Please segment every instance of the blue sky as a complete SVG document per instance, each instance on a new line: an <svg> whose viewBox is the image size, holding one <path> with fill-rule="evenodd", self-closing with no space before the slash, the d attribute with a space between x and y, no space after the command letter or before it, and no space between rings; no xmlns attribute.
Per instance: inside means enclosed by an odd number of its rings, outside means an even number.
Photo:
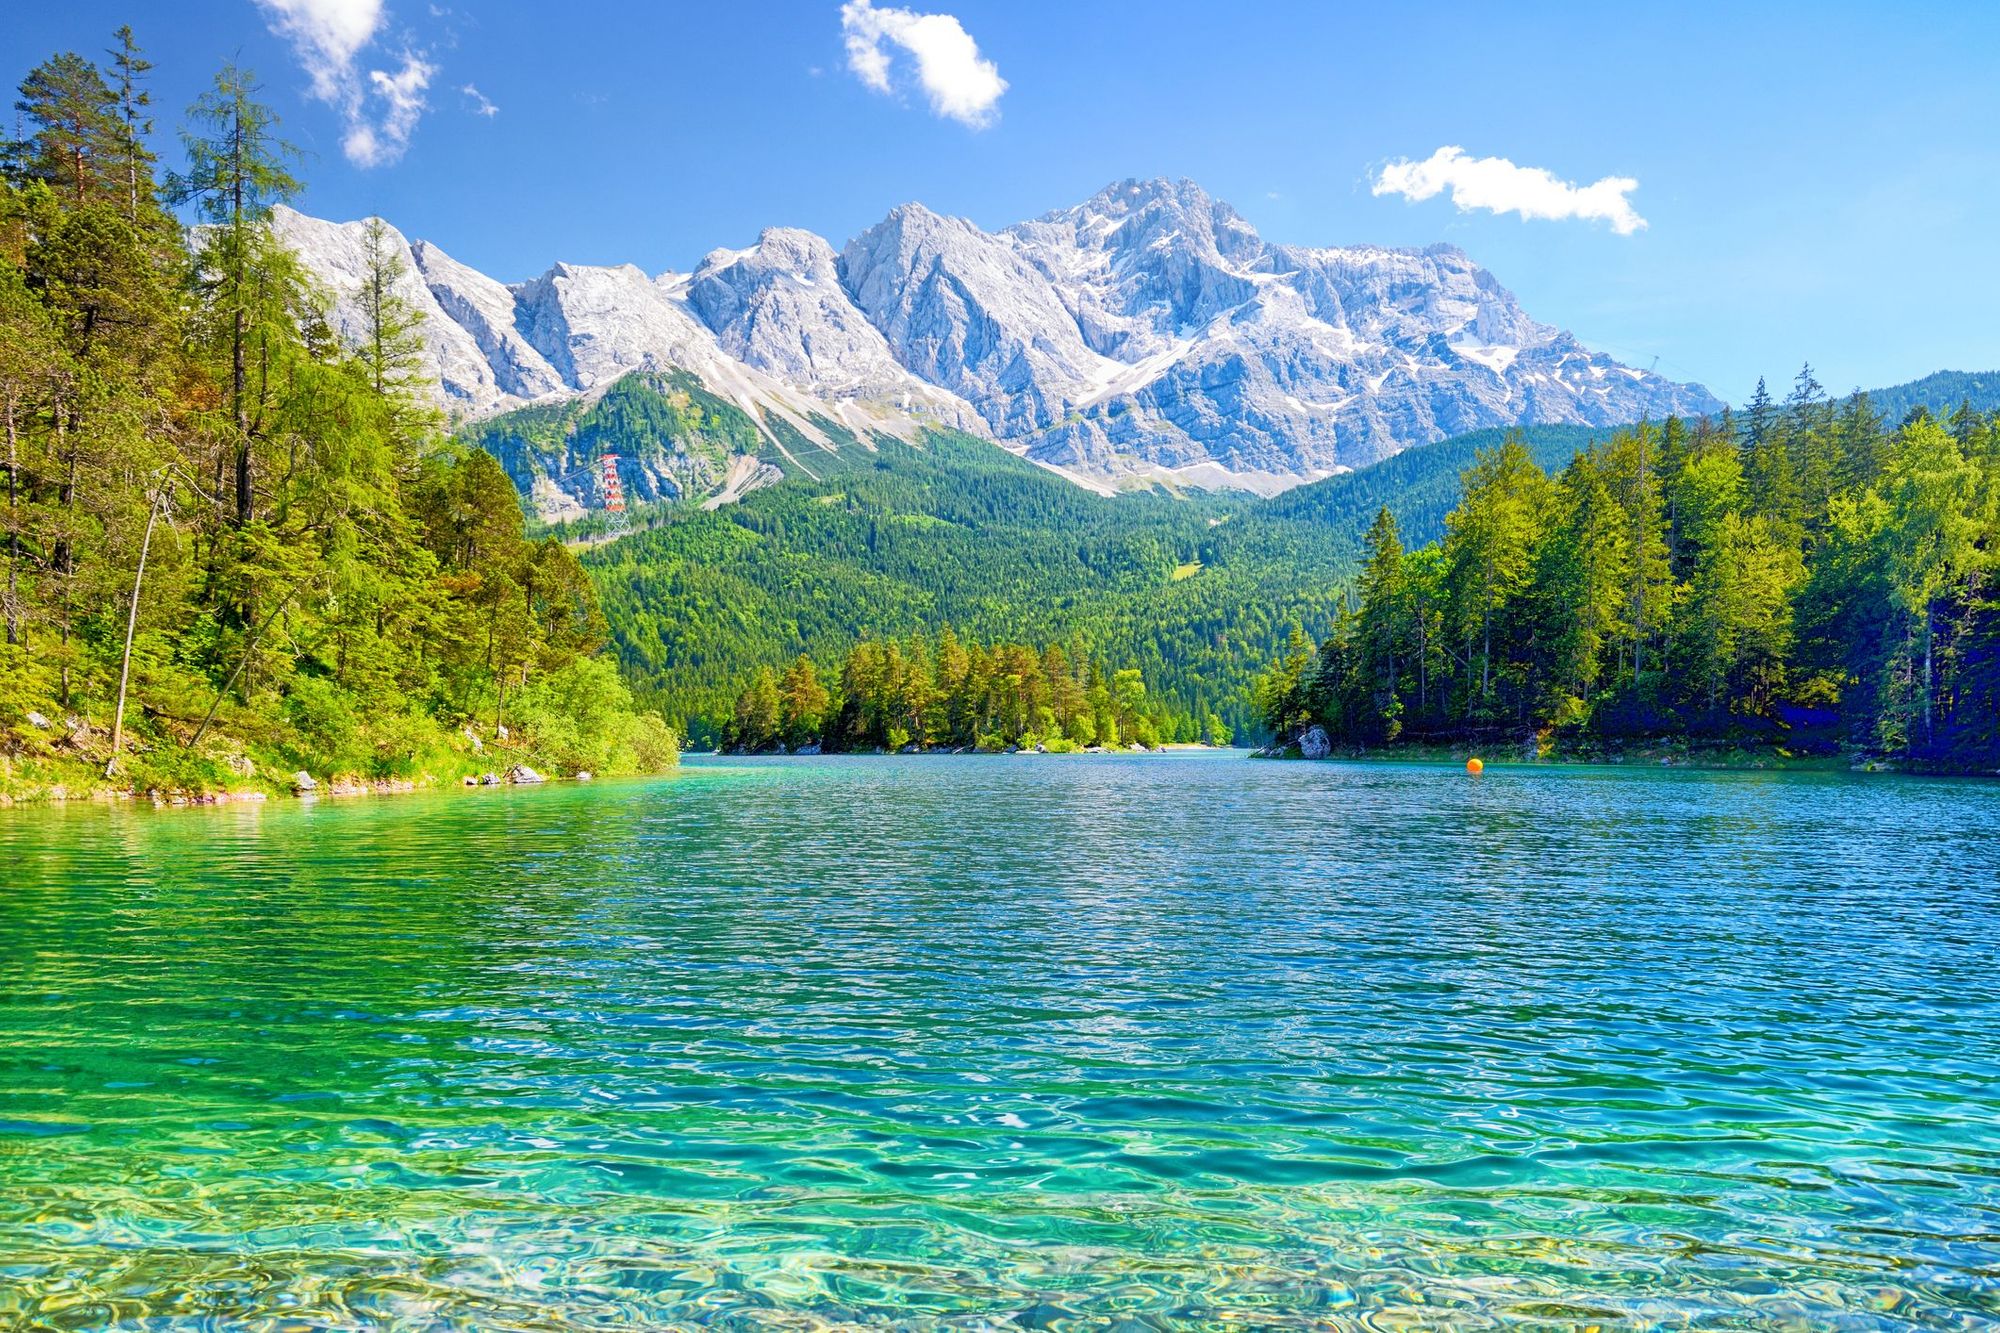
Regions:
<svg viewBox="0 0 2000 1333"><path fill-rule="evenodd" d="M2000 5L1469 5L915 0L905 9L858 0L844 18L840 0L724 4L700 0L158 0L17 5L0 37L9 82L54 49L98 50L128 20L154 60L163 130L226 57L253 66L306 158L306 210L339 219L377 212L473 266L513 281L560 259L686 269L711 247L748 244L764 224L804 225L840 243L907 199L993 227L1072 203L1123 176L1186 175L1233 204L1272 241L1460 245L1517 292L1529 312L1619 356L1742 400L1760 372L1781 383L1808 359L1831 388L1894 383L1940 368L2000 368ZM1549 219L1456 206L1449 186L1418 201L1375 188L1449 146L1594 189L1580 197L1499 163L1455 176L1460 201L1580 209L1586 216Z"/></svg>

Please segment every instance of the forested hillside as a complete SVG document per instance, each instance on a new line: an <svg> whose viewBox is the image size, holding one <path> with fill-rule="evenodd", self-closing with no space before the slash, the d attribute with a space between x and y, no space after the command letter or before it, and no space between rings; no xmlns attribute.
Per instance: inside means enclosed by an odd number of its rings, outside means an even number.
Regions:
<svg viewBox="0 0 2000 1333"><path fill-rule="evenodd" d="M1250 523L1250 497L1097 496L978 439L941 435L916 448L888 440L823 481L795 479L713 512L675 510L662 525L586 554L634 687L701 739L718 735L750 673L807 654L829 669L860 638L900 639L948 626L977 640L1070 644L1137 670L1179 711L1198 718L1213 710L1235 725L1254 669L1292 623L1321 624L1330 614L1343 543L1333 528L1301 523Z"/></svg>
<svg viewBox="0 0 2000 1333"><path fill-rule="evenodd" d="M1234 732L1256 729L1247 691L1257 670L1296 624L1319 632L1328 626L1370 519L1383 502L1417 528L1438 524L1456 497L1459 473L1489 432L1413 449L1367 471L1337 476L1265 502L1241 493L1095 495L976 438L936 435L922 448L881 440L877 452L844 448L837 470L816 481L797 477L710 514L678 508L648 516L661 525L586 555L634 687L704 742L722 735L736 695L759 667L781 668L802 651L830 674L854 642L865 637L896 639L949 626L975 638L1080 645L1087 654L1139 670L1193 739L1211 712ZM1585 428L1546 427L1524 434L1539 457L1558 461L1597 437Z"/></svg>
<svg viewBox="0 0 2000 1333"><path fill-rule="evenodd" d="M1412 540L1426 541L1442 534L1446 514L1458 503L1462 475L1480 451L1494 447L1511 436L1518 439L1537 465L1552 471L1611 432L1602 428L1575 426L1538 426L1513 430L1483 430L1403 451L1366 469L1338 475L1278 494L1257 507L1256 516L1265 521L1302 521L1331 528L1341 535L1349 552L1356 551L1377 511L1386 506Z"/></svg>
<svg viewBox="0 0 2000 1333"><path fill-rule="evenodd" d="M1761 392L1739 418L1632 428L1576 457L1552 478L1518 439L1479 452L1439 541L1407 550L1388 510L1372 526L1354 601L1317 645L1296 638L1258 687L1263 724L1283 737L1320 725L1336 743L1365 748L1410 741L1529 740L1541 751L1592 751L1634 740L1682 739L1696 746L1746 744L1852 751L1935 768L1990 771L2000 764L2000 611L1992 584L2000 538L2000 417L1963 409L1942 420L1920 410L1899 425L1882 420L1865 395L1832 403L1806 371L1781 406Z"/></svg>
<svg viewBox="0 0 2000 1333"><path fill-rule="evenodd" d="M1960 406L1981 413L2000 411L2000 371L1977 372L1941 371L1907 383L1869 391L1868 396L1875 410L1888 424L1898 424L1912 411L1922 407L1938 418L1949 418Z"/></svg>
<svg viewBox="0 0 2000 1333"><path fill-rule="evenodd" d="M672 761L674 741L657 718L637 715L612 664L595 655L607 632L590 580L560 542L528 540L513 485L488 455L450 445L417 395L417 347L409 312L393 298L394 260L376 246L366 287L367 334L352 351L329 336L320 293L266 227L271 207L298 191L295 160L248 71L228 66L189 112L178 172L156 172L146 62L125 29L105 66L69 52L39 64L20 86L19 137L6 143L0 193L0 421L6 452L0 689L0 795L96 788L172 792L289 785L293 774L410 781L526 761L565 770L649 767Z"/></svg>

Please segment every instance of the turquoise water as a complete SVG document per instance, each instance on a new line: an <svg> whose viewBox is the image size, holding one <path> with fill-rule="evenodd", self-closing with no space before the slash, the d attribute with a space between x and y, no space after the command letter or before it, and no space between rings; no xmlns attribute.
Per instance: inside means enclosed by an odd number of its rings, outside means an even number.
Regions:
<svg viewBox="0 0 2000 1333"><path fill-rule="evenodd" d="M1976 783L1650 771L1277 764L1178 756L702 762L662 781L191 811L13 811L0 824L0 1328L1173 1328L1992 1328L2000 1318L2000 788Z"/></svg>

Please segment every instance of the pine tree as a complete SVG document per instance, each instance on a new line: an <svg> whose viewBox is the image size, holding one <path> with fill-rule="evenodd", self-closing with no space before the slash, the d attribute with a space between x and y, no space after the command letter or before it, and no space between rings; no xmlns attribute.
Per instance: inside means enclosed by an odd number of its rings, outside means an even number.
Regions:
<svg viewBox="0 0 2000 1333"><path fill-rule="evenodd" d="M1785 425L1768 392L1764 380L1760 377L1751 401L1742 415L1743 432L1742 447L1746 485L1753 513L1765 516L1782 525L1794 524L1797 517L1797 484L1787 446Z"/></svg>
<svg viewBox="0 0 2000 1333"><path fill-rule="evenodd" d="M801 654L786 671L779 686L781 728L785 742L795 748L817 740L830 704L829 694L819 680L816 668L809 657Z"/></svg>
<svg viewBox="0 0 2000 1333"><path fill-rule="evenodd" d="M759 670L752 683L738 699L734 727L736 744L741 748L752 750L766 749L776 743L782 724L782 709L776 676L768 665Z"/></svg>
<svg viewBox="0 0 2000 1333"><path fill-rule="evenodd" d="M1835 427L1839 463L1837 478L1838 489L1849 491L1874 485L1887 465L1887 438L1880 415L1875 412L1867 394L1857 390L1841 408Z"/></svg>
<svg viewBox="0 0 2000 1333"><path fill-rule="evenodd" d="M1576 725L1586 718L1613 645L1621 647L1635 635L1630 617L1645 606L1634 594L1636 557L1633 520L1611 487L1617 468L1602 454L1584 454L1574 459L1557 483L1556 514L1537 551L1528 599L1534 604L1538 643L1534 664L1543 679L1548 720L1562 726Z"/></svg>
<svg viewBox="0 0 2000 1333"><path fill-rule="evenodd" d="M1672 611L1673 586L1663 479L1658 460L1658 436L1649 425L1642 423L1601 448L1601 464L1624 516L1626 557L1621 664L1629 664L1629 682L1634 690L1646 691L1649 652L1666 627Z"/></svg>
<svg viewBox="0 0 2000 1333"><path fill-rule="evenodd" d="M1982 554L1975 545L1979 527L1974 512L1979 478L1950 433L1928 418L1899 432L1894 481L1889 489L1888 576L1892 595L1911 626L1902 654L1912 660L1916 706L1909 735L1927 748L1935 744L1934 709L1937 681L1937 628L1943 601Z"/></svg>
<svg viewBox="0 0 2000 1333"><path fill-rule="evenodd" d="M1808 364L1802 368L1787 399L1785 411L1790 469L1797 488L1798 521L1809 542L1825 527L1828 503L1839 488L1842 466L1840 443L1836 435L1834 410Z"/></svg>
<svg viewBox="0 0 2000 1333"><path fill-rule="evenodd" d="M118 165L122 135L116 113L117 97L95 65L72 51L45 60L24 79L15 109L33 131L27 139L12 146L11 173L20 179L43 182L67 202L77 206L121 194L126 175Z"/></svg>

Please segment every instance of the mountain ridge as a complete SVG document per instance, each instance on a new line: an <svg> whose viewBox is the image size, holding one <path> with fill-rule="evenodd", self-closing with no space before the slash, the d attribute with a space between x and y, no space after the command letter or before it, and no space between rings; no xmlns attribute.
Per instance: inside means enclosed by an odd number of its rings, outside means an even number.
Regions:
<svg viewBox="0 0 2000 1333"><path fill-rule="evenodd" d="M1271 245L1231 207L1184 178L1118 181L1078 204L994 231L905 202L840 247L802 228L767 227L748 248L711 250L691 272L649 275L635 266L558 263L527 281L506 285L456 261L432 242L387 235L408 270L399 290L418 312L441 402L462 422L599 391L631 371L684 371L745 412L781 450L792 438L838 449L841 437L914 439L936 427L979 435L1100 491L1163 482L1274 492L1474 429L1519 424L1615 425L1642 418L1720 410L1713 394L1626 366L1531 318L1505 286L1456 247ZM351 334L362 223L332 223L280 209L274 226L335 295L335 326Z"/></svg>

